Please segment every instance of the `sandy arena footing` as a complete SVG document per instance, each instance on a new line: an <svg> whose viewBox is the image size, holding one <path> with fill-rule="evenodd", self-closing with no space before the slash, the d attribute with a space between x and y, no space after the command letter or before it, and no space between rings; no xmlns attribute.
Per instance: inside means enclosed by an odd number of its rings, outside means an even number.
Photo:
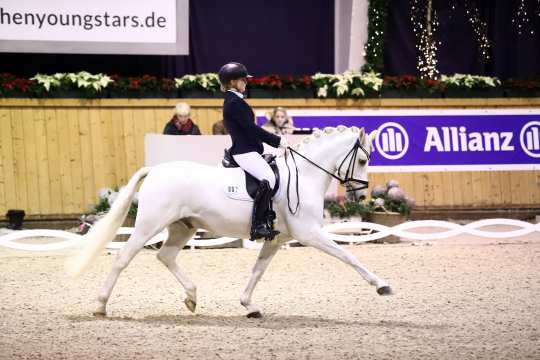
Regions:
<svg viewBox="0 0 540 360"><path fill-rule="evenodd" d="M0 248L0 359L199 359L540 359L540 235L532 234L526 237L504 240L479 240L473 237L463 237L413 246L409 244L347 246L366 266L391 284L396 294L390 297L381 297L352 269L315 249L299 247L279 251L256 290L253 298L263 312L263 319L247 319L239 300L257 255L257 251L241 249L206 250L183 250L178 261L198 286L198 308L193 315L183 305L184 291L166 268L156 260L154 250L143 250L121 276L110 300L108 318L92 317L96 294L111 266L114 256L103 254L91 270L78 280L69 280L63 273L64 262L75 250L47 253L33 253Z"/></svg>

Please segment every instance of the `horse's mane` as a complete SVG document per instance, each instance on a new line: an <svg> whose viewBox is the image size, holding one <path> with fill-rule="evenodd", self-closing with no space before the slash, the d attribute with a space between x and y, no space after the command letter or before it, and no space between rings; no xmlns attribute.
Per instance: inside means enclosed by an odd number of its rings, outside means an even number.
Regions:
<svg viewBox="0 0 540 360"><path fill-rule="evenodd" d="M360 130L357 126L348 127L340 125L336 127L326 127L322 130L317 128L315 128L312 134L306 136L298 143L292 146L293 150L299 151L308 145L313 143L322 138L328 137L338 133L342 133L350 131L350 132L360 134Z"/></svg>

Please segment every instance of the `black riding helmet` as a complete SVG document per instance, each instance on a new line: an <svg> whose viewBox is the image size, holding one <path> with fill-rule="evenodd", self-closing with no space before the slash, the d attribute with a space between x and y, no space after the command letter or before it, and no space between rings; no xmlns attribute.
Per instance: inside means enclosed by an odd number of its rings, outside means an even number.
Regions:
<svg viewBox="0 0 540 360"><path fill-rule="evenodd" d="M227 85L230 80L234 80L242 78L249 78L253 76L249 75L247 69L243 64L235 62L231 62L222 66L218 73L220 82L223 86Z"/></svg>

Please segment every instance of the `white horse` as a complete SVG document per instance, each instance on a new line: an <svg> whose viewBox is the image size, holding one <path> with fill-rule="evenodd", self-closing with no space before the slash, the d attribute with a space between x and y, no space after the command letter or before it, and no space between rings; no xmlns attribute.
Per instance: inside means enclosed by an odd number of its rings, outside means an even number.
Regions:
<svg viewBox="0 0 540 360"><path fill-rule="evenodd" d="M228 198L224 190L233 178L243 176L240 170L220 167L212 167L190 162L179 161L142 168L134 174L117 198L108 214L94 226L86 236L86 247L77 257L68 262L67 271L73 276L81 274L99 254L109 241L113 240L118 229L125 218L138 183L146 177L140 188L138 208L134 232L119 253L102 289L98 296L98 306L94 315L105 315L107 301L120 274L151 237L168 227L170 236L158 252L157 257L174 275L186 291L185 305L193 312L197 304L196 287L176 262L177 254L192 237L198 228L203 228L219 235L249 239L252 202ZM332 176L341 178L350 191L359 192L351 186L358 181L367 187L367 170L374 134L366 135L363 129L340 126L316 131L294 147L295 153L305 157L296 156L298 179L291 153L287 157L281 156L276 159L281 173L280 189L274 198L274 209L277 215L276 229L281 233L272 241L265 241L252 272L251 277L240 299L241 304L246 308L248 317L261 317L259 309L251 300L254 289L276 252L284 242L295 239L305 246L312 246L349 264L371 285L375 286L378 295L390 295L392 291L387 283L364 267L350 252L337 245L322 228L324 195L330 183ZM298 200L299 206L295 214L290 209L295 207ZM287 185L290 173L290 200Z"/></svg>

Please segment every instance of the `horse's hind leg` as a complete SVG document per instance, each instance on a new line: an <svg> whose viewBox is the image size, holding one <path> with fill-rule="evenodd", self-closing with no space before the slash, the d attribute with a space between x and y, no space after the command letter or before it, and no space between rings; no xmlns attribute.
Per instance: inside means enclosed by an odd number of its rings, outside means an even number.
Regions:
<svg viewBox="0 0 540 360"><path fill-rule="evenodd" d="M164 225L155 224L148 226L152 223L148 221L146 222L137 223L134 232L119 252L111 270L106 279L105 283L101 289L98 296L98 306L93 315L100 315L104 316L106 313L106 306L109 298L120 274L128 265L136 254L142 249L145 243L163 229Z"/></svg>
<svg viewBox="0 0 540 360"><path fill-rule="evenodd" d="M369 284L375 286L378 294L381 295L391 295L392 291L387 282L377 276L360 263L356 257L348 251L334 242L322 229L317 229L316 231L310 232L308 236L305 234L302 236L295 237L298 241L304 245L314 247L330 255L339 259L345 263L352 266Z"/></svg>
<svg viewBox="0 0 540 360"><path fill-rule="evenodd" d="M184 302L189 310L194 313L197 301L196 294L196 287L192 282L182 271L176 262L176 258L179 252L193 236L196 232L196 228L192 228L181 221L169 225L169 238L163 245L158 252L157 257L171 272L184 288L186 292L186 298Z"/></svg>

